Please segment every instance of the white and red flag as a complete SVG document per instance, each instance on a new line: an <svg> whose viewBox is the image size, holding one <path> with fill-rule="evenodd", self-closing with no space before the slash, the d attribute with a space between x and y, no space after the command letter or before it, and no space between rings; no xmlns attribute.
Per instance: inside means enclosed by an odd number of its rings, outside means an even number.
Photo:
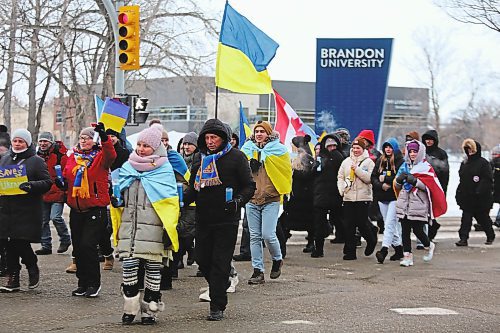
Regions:
<svg viewBox="0 0 500 333"><path fill-rule="evenodd" d="M416 177L426 185L431 207L432 218L436 218L446 213L447 209L447 204L446 197L435 172L432 166L425 159L424 161L415 165L411 170L411 174Z"/></svg>
<svg viewBox="0 0 500 333"><path fill-rule="evenodd" d="M303 122L291 106L274 90L276 110L276 116L275 129L280 135L280 142L284 144L286 147L290 147L292 138L298 136L304 136L307 134L311 136L311 142L313 146L317 143L316 133L307 125Z"/></svg>

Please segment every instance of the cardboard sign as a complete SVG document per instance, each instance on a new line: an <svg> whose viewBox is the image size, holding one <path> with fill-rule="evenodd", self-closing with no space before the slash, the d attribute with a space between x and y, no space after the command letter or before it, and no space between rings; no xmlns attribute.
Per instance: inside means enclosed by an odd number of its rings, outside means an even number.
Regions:
<svg viewBox="0 0 500 333"><path fill-rule="evenodd" d="M7 165L9 166L0 167L0 195L13 195L26 194L28 193L19 189L19 185L23 183L28 181L25 165Z"/></svg>

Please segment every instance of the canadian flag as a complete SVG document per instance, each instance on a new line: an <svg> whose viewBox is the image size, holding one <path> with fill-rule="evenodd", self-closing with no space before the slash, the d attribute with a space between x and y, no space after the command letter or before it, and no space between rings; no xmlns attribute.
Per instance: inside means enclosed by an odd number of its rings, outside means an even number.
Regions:
<svg viewBox="0 0 500 333"><path fill-rule="evenodd" d="M311 136L311 142L314 146L317 142L317 138L315 132L307 125L303 122L291 106L274 90L276 110L276 116L275 129L280 135L280 142L284 144L286 147L290 147L292 139L297 136L304 136L307 134Z"/></svg>

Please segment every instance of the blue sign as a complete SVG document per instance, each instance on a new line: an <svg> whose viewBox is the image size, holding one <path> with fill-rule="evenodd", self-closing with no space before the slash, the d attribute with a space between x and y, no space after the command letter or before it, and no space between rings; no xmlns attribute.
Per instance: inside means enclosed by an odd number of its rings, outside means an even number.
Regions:
<svg viewBox="0 0 500 333"><path fill-rule="evenodd" d="M353 139L362 129L372 129L378 141L381 132L391 55L392 39L317 39L316 93L316 106L315 129L316 133L331 132L338 128L348 128Z"/></svg>

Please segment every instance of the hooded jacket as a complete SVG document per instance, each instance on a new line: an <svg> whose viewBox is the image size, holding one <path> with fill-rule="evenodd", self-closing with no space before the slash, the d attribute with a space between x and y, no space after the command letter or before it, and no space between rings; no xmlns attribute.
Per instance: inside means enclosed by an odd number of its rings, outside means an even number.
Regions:
<svg viewBox="0 0 500 333"><path fill-rule="evenodd" d="M392 169L388 160L386 164L382 168L382 172L380 167L382 160L382 156L385 155L384 148L382 148L382 154L377 160L371 176L371 178L373 189L374 199L381 202L388 201L395 201L397 198L392 186L398 170L404 161L404 159L399 147L397 140L394 138L390 138L384 142L382 147L389 145L393 148L394 162L394 169ZM383 183L388 185L391 187L385 192L382 187ZM381 173L384 175L384 179L381 183L380 178Z"/></svg>
<svg viewBox="0 0 500 333"><path fill-rule="evenodd" d="M341 152L338 150L341 145L340 138L334 134L328 134L321 140L320 145L319 161L317 161L313 170L314 174L314 206L324 208L333 208L341 206L342 199L337 186L337 176L344 157ZM337 143L337 149L330 152L326 149L325 145L328 138L334 139Z"/></svg>
<svg viewBox="0 0 500 333"><path fill-rule="evenodd" d="M6 238L26 240L33 243L40 243L41 236L42 214L42 195L51 188L52 182L46 165L42 158L37 156L32 144L27 150L21 153L14 153L11 148L9 153L1 156L0 163L1 167L20 164L25 166L28 180L31 185L32 189L29 193L9 196L0 196L0 239L8 239Z"/></svg>
<svg viewBox="0 0 500 333"><path fill-rule="evenodd" d="M425 145L425 139L430 139L434 140L434 144L431 146L426 146L427 161L430 163L435 171L442 188L446 195L449 179L449 169L448 156L445 150L438 147L439 143L438 133L434 130L429 130L422 135L422 141Z"/></svg>
<svg viewBox="0 0 500 333"><path fill-rule="evenodd" d="M67 149L61 141L56 141L50 147L47 152L44 152L39 149L37 152L37 155L44 159L44 160L47 165L48 171L53 182L57 176L55 169L55 165L60 165L63 171L65 167L68 159L67 153ZM44 194L43 201L47 203L63 203L66 199L66 195L65 191L59 188L54 184L53 184L48 192Z"/></svg>
<svg viewBox="0 0 500 333"><path fill-rule="evenodd" d="M481 156L481 145L472 139L465 139L462 145L463 150L468 149L474 154L468 156L460 165L459 174L460 181L456 193L456 201L462 210L471 212L482 211L491 209L493 202L493 197L492 193L493 185L493 176L491 168L488 161Z"/></svg>
<svg viewBox="0 0 500 333"><path fill-rule="evenodd" d="M368 151L365 148L361 156L355 157L351 149L351 155L342 162L338 174L338 179L337 184L339 192L343 197L343 201L356 202L364 201L363 202L373 201L373 197L371 180L371 176L374 167L374 163L370 158ZM354 182L351 178L351 165L353 164L357 165L354 171Z"/></svg>
<svg viewBox="0 0 500 333"><path fill-rule="evenodd" d="M492 153L493 157L491 164L493 172L494 184L494 202L499 203L500 203L500 158L499 154L500 150L500 145L495 147Z"/></svg>
<svg viewBox="0 0 500 333"><path fill-rule="evenodd" d="M240 199L240 206L245 205L253 195L255 190L255 184L252 178L250 169L247 158L240 150L234 149L230 149L226 154L218 159L216 163L219 178L222 184L200 188L199 192L195 190L194 186L196 175L201 164L201 158L193 161L189 186L185 193L184 202L186 206L195 201L196 203L196 223L203 225L232 224L238 224L240 217L240 210L233 212L225 212L226 190L229 187L233 189L233 199ZM205 140L205 134L211 133L217 135L224 140L218 151L222 150L226 146L230 139L229 133L223 123L217 119L209 119L205 123L198 137L198 148L202 154L208 154L214 152L209 152Z"/></svg>

